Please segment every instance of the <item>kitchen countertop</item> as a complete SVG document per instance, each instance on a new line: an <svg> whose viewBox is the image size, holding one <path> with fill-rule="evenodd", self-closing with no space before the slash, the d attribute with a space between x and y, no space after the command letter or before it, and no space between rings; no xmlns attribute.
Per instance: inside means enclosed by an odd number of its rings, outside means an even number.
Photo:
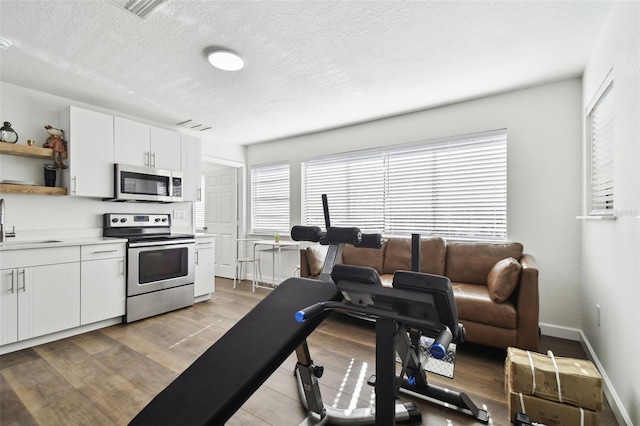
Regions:
<svg viewBox="0 0 640 426"><path fill-rule="evenodd" d="M49 248L57 247L74 246L117 243L126 243L128 240L121 238L111 238L99 236L100 237L67 238L50 238L35 240L15 240L12 238L8 238L8 240L0 244L0 251L24 249Z"/></svg>
<svg viewBox="0 0 640 426"><path fill-rule="evenodd" d="M214 234L200 233L196 233L195 236L195 238L214 238L215 236Z"/></svg>

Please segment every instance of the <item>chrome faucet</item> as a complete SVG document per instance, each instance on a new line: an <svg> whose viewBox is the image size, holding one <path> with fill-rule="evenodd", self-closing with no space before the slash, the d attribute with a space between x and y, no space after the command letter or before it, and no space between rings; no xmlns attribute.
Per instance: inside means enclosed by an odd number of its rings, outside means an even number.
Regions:
<svg viewBox="0 0 640 426"><path fill-rule="evenodd" d="M15 226L13 226L13 228L12 232L6 232L5 229L4 219L5 213L5 204L4 199L0 199L0 242L5 242L7 237L14 237L16 236L15 231Z"/></svg>

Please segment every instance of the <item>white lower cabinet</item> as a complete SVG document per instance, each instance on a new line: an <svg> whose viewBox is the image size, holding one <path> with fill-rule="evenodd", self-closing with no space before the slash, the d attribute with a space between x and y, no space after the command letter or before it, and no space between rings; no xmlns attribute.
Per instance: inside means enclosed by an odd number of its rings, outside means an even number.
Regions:
<svg viewBox="0 0 640 426"><path fill-rule="evenodd" d="M81 324L84 325L124 315L125 311L126 285L125 273L126 269L125 258L125 244L109 244L105 245L89 245L81 247Z"/></svg>
<svg viewBox="0 0 640 426"><path fill-rule="evenodd" d="M195 253L195 275L194 296L197 297L211 293L215 291L215 266L214 245L215 237L202 237L196 238Z"/></svg>
<svg viewBox="0 0 640 426"><path fill-rule="evenodd" d="M80 325L80 263L78 247L66 247L64 248L53 248L7 251L3 252L0 264L0 322L0 345L7 344L40 336L75 327Z"/></svg>

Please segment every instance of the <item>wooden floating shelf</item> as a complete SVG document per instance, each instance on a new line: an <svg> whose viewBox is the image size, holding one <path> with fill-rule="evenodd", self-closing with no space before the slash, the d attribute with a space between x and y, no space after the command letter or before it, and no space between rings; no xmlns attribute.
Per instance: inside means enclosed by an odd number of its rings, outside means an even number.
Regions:
<svg viewBox="0 0 640 426"><path fill-rule="evenodd" d="M49 159L53 159L53 150L49 148L43 148L34 146L20 145L5 143L0 143L0 154L28 157L36 158Z"/></svg>
<svg viewBox="0 0 640 426"><path fill-rule="evenodd" d="M6 184L0 184L0 193L28 194L43 195L67 195L67 188L66 188L26 185Z"/></svg>

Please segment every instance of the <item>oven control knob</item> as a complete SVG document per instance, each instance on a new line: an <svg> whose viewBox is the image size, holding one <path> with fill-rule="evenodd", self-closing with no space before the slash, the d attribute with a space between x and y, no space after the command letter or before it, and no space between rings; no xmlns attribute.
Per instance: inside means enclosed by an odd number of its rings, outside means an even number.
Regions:
<svg viewBox="0 0 640 426"><path fill-rule="evenodd" d="M114 218L110 221L112 221L112 223L116 223L120 220L118 218Z"/></svg>
<svg viewBox="0 0 640 426"><path fill-rule="evenodd" d="M126 222L128 220L125 218L121 218L120 221L122 223Z"/></svg>
<svg viewBox="0 0 640 426"><path fill-rule="evenodd" d="M167 220L167 218L162 218L162 222L166 222Z"/></svg>
<svg viewBox="0 0 640 426"><path fill-rule="evenodd" d="M155 221L156 222L160 222L160 218L156 218Z"/></svg>

